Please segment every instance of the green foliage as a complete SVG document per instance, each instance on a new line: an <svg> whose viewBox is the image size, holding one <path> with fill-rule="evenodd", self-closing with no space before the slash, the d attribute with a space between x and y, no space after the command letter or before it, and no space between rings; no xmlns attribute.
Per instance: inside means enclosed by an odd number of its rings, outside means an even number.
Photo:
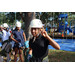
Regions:
<svg viewBox="0 0 75 75"><path fill-rule="evenodd" d="M75 12L36 12L36 18L41 19L43 23L48 23L49 21L52 25L54 21L55 24L58 24L58 18L59 14L63 14L61 13L66 14L64 13L68 14L68 22L70 26L70 21L73 20L75 20ZM21 23L25 22L25 13L23 13L24 20L23 18L23 21L20 13L21 12L0 12L0 25L4 23L5 22L9 24L10 25L14 25L16 20L22 21L21 22ZM51 22L50 20L51 16L53 18ZM15 13L16 13L16 14L15 15Z"/></svg>
<svg viewBox="0 0 75 75"><path fill-rule="evenodd" d="M20 13L18 12L14 13L16 12L9 12L6 16L7 19L9 24L12 23L16 22L15 21L15 20L19 20L20 22L21 18Z"/></svg>
<svg viewBox="0 0 75 75"><path fill-rule="evenodd" d="M21 17L19 12L16 12L16 14L15 14L15 12L0 12L0 24L3 24L3 23L8 23L9 25L14 25L15 22L15 20L19 20L19 21L21 20ZM16 15L16 16L15 16Z"/></svg>
<svg viewBox="0 0 75 75"><path fill-rule="evenodd" d="M75 12L42 12L41 11L40 18L44 24L45 23L48 22L46 23L51 22L49 23L53 24L53 21L57 26L58 24L58 18L59 14L68 14L68 25L70 25L71 20L75 20ZM61 20L64 22L65 22L65 19ZM50 21L51 16L53 19ZM71 25L73 25L75 23L73 22Z"/></svg>

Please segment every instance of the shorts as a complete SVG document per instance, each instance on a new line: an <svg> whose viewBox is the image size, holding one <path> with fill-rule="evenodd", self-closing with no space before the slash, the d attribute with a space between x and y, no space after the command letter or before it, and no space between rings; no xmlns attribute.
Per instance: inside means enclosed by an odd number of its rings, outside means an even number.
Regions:
<svg viewBox="0 0 75 75"><path fill-rule="evenodd" d="M24 46L24 44L20 44L22 45L19 47L19 43L14 43L14 45L13 49L16 48L23 48Z"/></svg>

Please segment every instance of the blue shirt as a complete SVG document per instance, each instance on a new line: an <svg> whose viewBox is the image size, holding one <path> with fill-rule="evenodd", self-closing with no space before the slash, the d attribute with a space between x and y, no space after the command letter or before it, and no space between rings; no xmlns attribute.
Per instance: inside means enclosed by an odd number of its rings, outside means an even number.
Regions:
<svg viewBox="0 0 75 75"><path fill-rule="evenodd" d="M14 40L15 38L18 42L19 40L19 43L24 44L24 40L23 33L24 32L21 28L20 31L17 31L16 29L11 32L14 34Z"/></svg>

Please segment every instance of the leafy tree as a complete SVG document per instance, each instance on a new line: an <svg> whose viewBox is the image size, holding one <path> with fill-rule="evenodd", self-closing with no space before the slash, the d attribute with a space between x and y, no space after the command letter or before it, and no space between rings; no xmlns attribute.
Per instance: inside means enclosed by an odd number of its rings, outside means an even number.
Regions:
<svg viewBox="0 0 75 75"><path fill-rule="evenodd" d="M60 14L64 13L62 14L67 13L68 15L68 22L70 25L70 21L75 19L75 12L35 12L37 13L33 12L0 12L0 24L3 24L5 22L9 24L9 25L13 25L14 27L15 21L16 20L18 20L22 23L22 27L25 31L26 36L28 39L30 35L29 30L29 26L30 22L33 18L37 18L42 20L42 22L46 24L46 23L50 22L53 26L53 22L54 23L58 25L58 18L59 14ZM51 16L53 18L51 22L50 20Z"/></svg>
<svg viewBox="0 0 75 75"><path fill-rule="evenodd" d="M9 12L8 14L7 12L6 18L8 23L10 24L14 24L15 22L15 20L19 20L20 22L21 17L19 12ZM16 16L15 17L15 15L16 15Z"/></svg>

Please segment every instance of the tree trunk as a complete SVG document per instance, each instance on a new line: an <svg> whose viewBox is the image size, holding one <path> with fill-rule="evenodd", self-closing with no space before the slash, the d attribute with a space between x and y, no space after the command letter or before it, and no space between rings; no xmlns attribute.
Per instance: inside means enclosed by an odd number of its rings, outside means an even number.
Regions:
<svg viewBox="0 0 75 75"><path fill-rule="evenodd" d="M29 27L31 20L35 18L35 12L25 12L25 31L26 39L32 38L31 37L30 28Z"/></svg>

